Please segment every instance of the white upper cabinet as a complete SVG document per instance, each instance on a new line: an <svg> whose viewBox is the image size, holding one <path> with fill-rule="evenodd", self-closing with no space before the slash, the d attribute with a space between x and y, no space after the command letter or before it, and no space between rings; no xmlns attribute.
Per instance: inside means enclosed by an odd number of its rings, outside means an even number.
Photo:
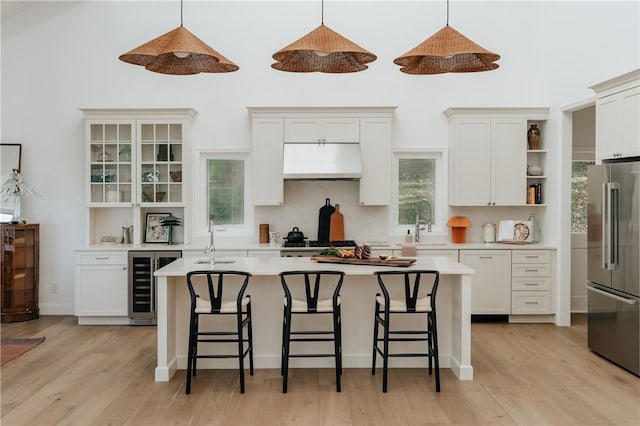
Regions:
<svg viewBox="0 0 640 426"><path fill-rule="evenodd" d="M352 117L329 117L325 118L305 117L294 117L290 118L286 118L284 122L285 129L284 136L284 142L289 143L321 143L325 142L336 143L357 143L360 139L360 132L359 119Z"/></svg>
<svg viewBox="0 0 640 426"><path fill-rule="evenodd" d="M348 108L332 107L320 108L248 107L252 117L253 201L255 206L279 206L284 204L284 193L283 152L285 143L354 143L359 145L362 168L362 172L359 184L359 205L389 205L391 189L391 125L394 107L353 107Z"/></svg>
<svg viewBox="0 0 640 426"><path fill-rule="evenodd" d="M361 119L361 127L362 141L360 145L362 165L362 174L359 186L359 203L363 206L386 205L390 204L391 194L391 113L388 117L368 118Z"/></svg>
<svg viewBox="0 0 640 426"><path fill-rule="evenodd" d="M190 195L188 190L189 174L188 162L190 127L196 111L189 108L171 109L84 109L86 135L85 139L86 201L88 210L87 243L92 244L100 241L102 236L119 236L122 226L134 225L133 244L141 244L144 236L144 218L149 209L160 207L188 222L189 199ZM180 237L174 241L188 242L188 231L179 228Z"/></svg>
<svg viewBox="0 0 640 426"><path fill-rule="evenodd" d="M252 121L252 142L253 186L252 190L254 205L261 206L278 206L284 204L283 183L283 117L254 117Z"/></svg>
<svg viewBox="0 0 640 426"><path fill-rule="evenodd" d="M527 174L528 153L527 148L527 125L532 120L541 121L547 119L548 108L502 108L498 109L480 108L450 108L444 112L449 119L449 204L459 206L526 206L528 185Z"/></svg>
<svg viewBox="0 0 640 426"><path fill-rule="evenodd" d="M640 69L590 87L596 92L596 161L610 159L640 156Z"/></svg>

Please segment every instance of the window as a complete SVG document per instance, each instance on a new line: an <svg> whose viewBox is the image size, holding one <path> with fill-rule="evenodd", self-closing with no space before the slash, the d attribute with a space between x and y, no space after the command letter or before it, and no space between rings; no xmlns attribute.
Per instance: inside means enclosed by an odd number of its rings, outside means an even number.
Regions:
<svg viewBox="0 0 640 426"><path fill-rule="evenodd" d="M215 225L239 225L244 224L244 215L245 205L244 194L245 190L244 173L244 160L222 159L208 159L207 164L208 188L208 218L213 221Z"/></svg>
<svg viewBox="0 0 640 426"><path fill-rule="evenodd" d="M428 206L424 206L419 213L420 221L426 221L431 214L433 232L443 231L443 204L442 199L446 191L442 167L442 151L428 152L406 152L396 153L396 174L397 178L396 193L396 206L393 227L396 233L405 234L408 228L413 234L416 221L416 207L420 200L427 200L431 208L431 213Z"/></svg>
<svg viewBox="0 0 640 426"><path fill-rule="evenodd" d="M572 233L583 233L587 231L587 166L595 164L594 161L573 161L572 164L571 189L572 206L571 217L571 229Z"/></svg>
<svg viewBox="0 0 640 426"><path fill-rule="evenodd" d="M216 232L223 232L228 236L250 235L251 231L252 212L249 208L249 195L247 186L248 178L248 153L229 149L220 149L220 151L200 151L197 174L195 198L193 202L194 210L194 219L198 225L194 230L197 235L206 235L208 231L208 225L210 220L214 221Z"/></svg>

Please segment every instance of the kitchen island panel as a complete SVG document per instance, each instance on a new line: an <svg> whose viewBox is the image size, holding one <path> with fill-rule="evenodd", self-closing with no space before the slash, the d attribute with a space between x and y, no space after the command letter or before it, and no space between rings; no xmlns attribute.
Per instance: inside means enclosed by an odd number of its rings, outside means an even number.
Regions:
<svg viewBox="0 0 640 426"><path fill-rule="evenodd" d="M231 269L244 270L253 274L247 292L251 294L254 324L254 359L256 368L279 368L281 338L283 291L277 275L280 271L299 269L332 269L343 270L347 275L341 292L343 323L343 362L345 368L370 368L375 294L380 290L372 271L393 268L357 265L327 265L314 263L307 258L238 258L235 263L214 265L214 269ZM470 362L470 291L472 270L446 258L431 258L418 261L412 269L441 269L441 282L438 292L438 326L441 368L450 368L462 380L473 380L473 369ZM157 272L158 280L158 363L155 376L155 381L168 381L177 369L186 369L186 352L188 332L189 300L185 276L189 270L208 269L209 265L195 264L187 259L181 259ZM333 367L333 359L296 359L292 360L292 367ZM237 368L237 360L203 360L198 364L205 368ZM399 358L391 360L391 367L413 367L425 365L425 359L410 359ZM311 343L299 343L297 348L302 351L309 350ZM294 326L305 327L302 317ZM420 321L416 318L404 318L403 321Z"/></svg>

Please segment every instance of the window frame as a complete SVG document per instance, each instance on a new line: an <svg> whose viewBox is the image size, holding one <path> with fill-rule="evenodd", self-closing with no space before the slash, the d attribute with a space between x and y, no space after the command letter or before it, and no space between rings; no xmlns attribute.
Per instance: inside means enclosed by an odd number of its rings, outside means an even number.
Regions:
<svg viewBox="0 0 640 426"><path fill-rule="evenodd" d="M215 225L214 230L221 237L227 237L250 236L254 234L253 230L254 214L251 201L251 161L249 149L227 148L213 147L209 148L196 150L194 154L196 156L195 187L193 204L195 209L193 213L194 223L194 234L198 237L207 237L209 232L208 225L209 220L208 215L208 160L240 160L244 162L244 216L243 224L235 225Z"/></svg>
<svg viewBox="0 0 640 426"><path fill-rule="evenodd" d="M409 229L412 235L415 233L415 225L401 225L398 223L399 217L398 213L399 205L399 163L401 159L430 159L435 160L435 185L436 191L434 205L432 206L433 216L439 221L432 224L432 231L430 235L439 237L448 235L448 230L446 226L448 191L447 175L448 171L448 149L445 147L435 147L431 148L397 148L393 150L392 179L392 208L389 214L389 234L403 239Z"/></svg>

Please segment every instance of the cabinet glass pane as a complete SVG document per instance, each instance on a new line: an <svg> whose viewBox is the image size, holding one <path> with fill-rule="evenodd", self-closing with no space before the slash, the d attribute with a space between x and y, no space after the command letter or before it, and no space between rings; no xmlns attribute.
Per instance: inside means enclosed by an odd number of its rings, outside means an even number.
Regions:
<svg viewBox="0 0 640 426"><path fill-rule="evenodd" d="M182 140L182 126L179 124L171 124L169 127L170 137L170 141L174 143L177 142L181 142Z"/></svg>
<svg viewBox="0 0 640 426"><path fill-rule="evenodd" d="M145 124L141 125L141 139L143 143L148 142L153 142L155 139L155 130L154 125L150 124Z"/></svg>
<svg viewBox="0 0 640 426"><path fill-rule="evenodd" d="M91 133L90 137L92 142L97 142L101 144L103 143L104 139L104 129L103 125L99 124L92 124L90 128L90 133Z"/></svg>
<svg viewBox="0 0 640 426"><path fill-rule="evenodd" d="M105 141L109 142L113 142L117 141L118 137L118 125L116 124L106 124L105 127L104 131Z"/></svg>

